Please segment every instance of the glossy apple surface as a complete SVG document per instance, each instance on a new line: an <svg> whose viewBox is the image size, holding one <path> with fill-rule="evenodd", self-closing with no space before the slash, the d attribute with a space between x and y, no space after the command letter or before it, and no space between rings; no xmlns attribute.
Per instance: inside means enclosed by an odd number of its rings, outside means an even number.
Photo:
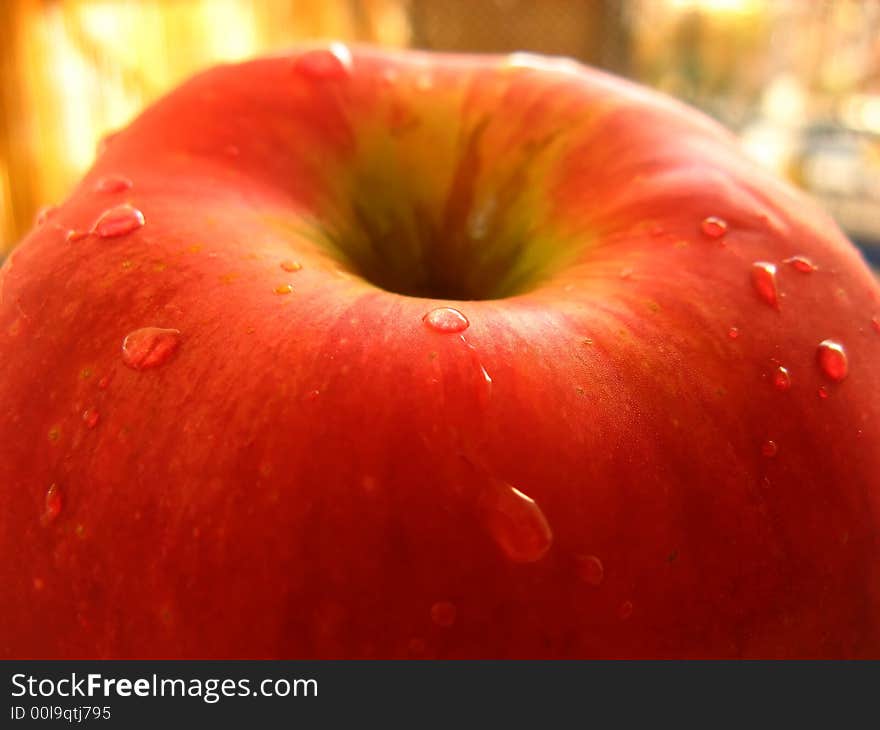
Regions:
<svg viewBox="0 0 880 730"><path fill-rule="evenodd" d="M0 278L0 579L3 589L0 655L7 657L880 657L880 304L877 281L834 224L802 195L746 162L731 134L678 103L574 63L530 56L476 57L389 53L334 45L207 71L161 100L104 145L92 170L59 208L48 212L4 264Z"/></svg>

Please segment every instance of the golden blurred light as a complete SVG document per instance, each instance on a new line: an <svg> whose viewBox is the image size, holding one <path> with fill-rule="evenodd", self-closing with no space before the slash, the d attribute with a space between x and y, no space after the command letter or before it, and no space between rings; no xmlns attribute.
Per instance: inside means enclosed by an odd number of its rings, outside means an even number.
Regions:
<svg viewBox="0 0 880 730"><path fill-rule="evenodd" d="M38 207L62 200L93 161L97 144L104 135L128 123L144 106L195 72L216 63L234 61L279 50L305 40L340 38L350 41L402 46L410 41L406 0L164 0L0 0L0 243L0 254L9 249L30 227Z"/></svg>

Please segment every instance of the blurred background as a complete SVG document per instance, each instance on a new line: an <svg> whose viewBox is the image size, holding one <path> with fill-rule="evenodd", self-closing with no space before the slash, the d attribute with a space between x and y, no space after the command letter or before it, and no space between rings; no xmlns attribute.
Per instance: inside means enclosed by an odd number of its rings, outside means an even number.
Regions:
<svg viewBox="0 0 880 730"><path fill-rule="evenodd" d="M203 66L285 48L296 41L333 38L397 47L492 52L523 50L568 55L659 88L697 106L739 132L750 155L819 198L876 267L880 262L880 0L359 0L0 0L0 257L29 229L40 206L62 200L92 161L100 138L125 124L148 103Z"/></svg>

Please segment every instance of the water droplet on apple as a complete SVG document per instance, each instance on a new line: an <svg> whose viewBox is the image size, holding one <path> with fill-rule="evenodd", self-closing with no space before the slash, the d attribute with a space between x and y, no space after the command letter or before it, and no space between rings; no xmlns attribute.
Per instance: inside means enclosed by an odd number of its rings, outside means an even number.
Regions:
<svg viewBox="0 0 880 730"><path fill-rule="evenodd" d="M93 408L85 410L82 415L83 420L86 425L89 429L94 429L97 425L100 419L98 411Z"/></svg>
<svg viewBox="0 0 880 730"><path fill-rule="evenodd" d="M296 272L302 269L302 264L296 261L286 260L281 262L280 266L284 271L289 272Z"/></svg>
<svg viewBox="0 0 880 730"><path fill-rule="evenodd" d="M716 216L709 216L701 221L700 228L702 233L709 238L714 239L719 239L725 236L728 229L728 225L726 221Z"/></svg>
<svg viewBox="0 0 880 730"><path fill-rule="evenodd" d="M791 387L791 379L788 369L781 365L778 365L773 372L773 384L776 390L783 391L788 391Z"/></svg>
<svg viewBox="0 0 880 730"><path fill-rule="evenodd" d="M62 496L60 490L57 485L53 483L48 489L45 496L42 520L43 524L48 524L55 520L60 514L63 504Z"/></svg>
<svg viewBox="0 0 880 730"><path fill-rule="evenodd" d="M819 398L823 399L827 399L829 395L827 388L824 386L820 386L817 391Z"/></svg>
<svg viewBox="0 0 880 730"><path fill-rule="evenodd" d="M763 456L768 458L772 458L776 456L778 452L778 447L775 441L771 440L766 440L762 445L761 449Z"/></svg>
<svg viewBox="0 0 880 730"><path fill-rule="evenodd" d="M597 587L602 584L604 577L604 567L602 562L596 555L580 555L576 557L576 568L578 575L582 581L591 586Z"/></svg>
<svg viewBox="0 0 880 730"><path fill-rule="evenodd" d="M125 365L134 370L140 371L158 367L166 363L172 357L179 347L181 339L180 330L155 327L145 327L132 332L124 338L122 346L122 358Z"/></svg>
<svg viewBox="0 0 880 730"><path fill-rule="evenodd" d="M545 516L536 502L520 491L510 485L499 480L492 480L483 496L486 524L493 539L509 560L519 563L530 563L541 559L550 548L553 538L552 532Z"/></svg>
<svg viewBox="0 0 880 730"><path fill-rule="evenodd" d="M774 308L778 308L778 293L776 279L776 267L773 263L759 261L752 264L751 271L751 276L753 287L761 299Z"/></svg>
<svg viewBox="0 0 880 730"><path fill-rule="evenodd" d="M54 216L58 209L58 207L50 204L51 205L46 205L40 208L37 212L35 220L37 226L41 226L43 225Z"/></svg>
<svg viewBox="0 0 880 730"><path fill-rule="evenodd" d="M309 402L314 401L318 399L320 395L320 390L314 389L307 392L303 397L304 400Z"/></svg>
<svg viewBox="0 0 880 730"><path fill-rule="evenodd" d="M117 193L126 191L132 188L133 184L129 178L121 175L110 175L99 178L94 187L95 192L106 194Z"/></svg>
<svg viewBox="0 0 880 730"><path fill-rule="evenodd" d="M830 339L826 339L821 342L817 349L817 359L820 369L825 377L835 382L839 382L845 379L848 373L848 365L847 356L844 347L839 343Z"/></svg>
<svg viewBox="0 0 880 730"><path fill-rule="evenodd" d="M730 327L727 334L730 339L737 339L740 334L738 327Z"/></svg>
<svg viewBox="0 0 880 730"><path fill-rule="evenodd" d="M292 293L294 289L291 284L285 284L277 286L274 290L274 293L278 295L286 295Z"/></svg>
<svg viewBox="0 0 880 730"><path fill-rule="evenodd" d="M803 256L793 256L782 261L791 266L796 270L802 273L811 273L817 270L818 268L811 260Z"/></svg>
<svg viewBox="0 0 880 730"><path fill-rule="evenodd" d="M66 231L65 236L65 240L70 243L74 243L88 237L89 233L88 231L72 229Z"/></svg>
<svg viewBox="0 0 880 730"><path fill-rule="evenodd" d="M141 227L146 223L143 213L129 204L122 204L106 211L99 217L93 228L93 232L101 238L109 238L125 235Z"/></svg>
<svg viewBox="0 0 880 730"><path fill-rule="evenodd" d="M342 80L347 78L351 72L353 59L349 48L342 43L334 42L326 48L309 50L299 56L294 63L294 69L303 75L317 81Z"/></svg>
<svg viewBox="0 0 880 730"><path fill-rule="evenodd" d="M466 316L456 309L449 307L443 307L432 310L423 316L423 321L426 326L438 332L447 333L458 333L463 331L468 328L469 322Z"/></svg>
<svg viewBox="0 0 880 730"><path fill-rule="evenodd" d="M435 602L431 607L430 613L432 621L437 625L443 627L451 627L455 621L457 612L456 606L451 602L447 601Z"/></svg>

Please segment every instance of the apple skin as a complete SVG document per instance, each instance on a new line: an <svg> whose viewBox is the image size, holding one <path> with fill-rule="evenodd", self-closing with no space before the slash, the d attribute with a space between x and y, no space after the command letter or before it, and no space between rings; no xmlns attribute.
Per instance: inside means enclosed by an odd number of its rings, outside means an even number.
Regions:
<svg viewBox="0 0 880 730"><path fill-rule="evenodd" d="M880 330L878 283L836 225L803 196L745 160L731 135L700 114L652 92L569 62L536 57L448 56L332 46L211 69L174 91L113 137L70 197L18 245L0 272L0 580L4 590L0 653L5 658L186 657L378 658L880 657ZM123 338L144 327L173 328L171 347L156 367L135 370L122 361ZM127 203L143 213L145 224L116 236L85 235L106 210ZM428 225L427 274L412 275L401 245L414 221ZM846 347L848 377L835 383L818 367L817 346L829 337ZM777 266L778 307L761 299L750 277L755 261ZM437 307L455 307L470 321L462 333L434 331L422 319ZM380 262L363 242L378 230L391 230L391 255ZM479 209L489 219L483 250L466 233ZM416 297L387 291L357 275L369 269L374 282L385 276ZM728 225L715 239L701 226L712 215ZM807 274L785 260L805 256L819 268ZM512 240L539 241L517 260ZM778 366L790 373L790 388L774 385ZM347 262L327 239L351 246ZM514 284L497 285L514 261Z"/></svg>

